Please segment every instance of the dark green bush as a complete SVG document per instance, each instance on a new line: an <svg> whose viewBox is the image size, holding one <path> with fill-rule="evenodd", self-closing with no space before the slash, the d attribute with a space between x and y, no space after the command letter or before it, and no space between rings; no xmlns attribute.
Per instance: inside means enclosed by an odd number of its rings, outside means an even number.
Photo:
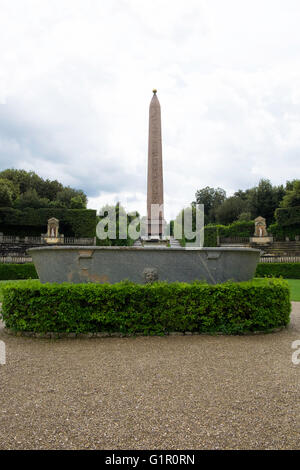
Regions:
<svg viewBox="0 0 300 470"><path fill-rule="evenodd" d="M276 237L276 240L285 240L286 237L289 237L290 240L293 241L295 240L295 236L300 235L300 222L298 225L296 224L289 226L285 226L277 224L279 223L275 223L271 225L270 225L268 229L269 232L275 237Z"/></svg>
<svg viewBox="0 0 300 470"><path fill-rule="evenodd" d="M33 263L19 264L10 264L2 263L0 266L0 280L7 280L30 279L39 279Z"/></svg>
<svg viewBox="0 0 300 470"><path fill-rule="evenodd" d="M236 334L248 331L265 331L288 324L290 312L289 288L285 281L276 279L264 279L241 283L228 283L213 285L197 282L191 284L179 283L158 283L143 285L126 282L112 285L106 284L41 284L37 281L24 281L22 285L8 284L2 288L3 296L2 314L7 328L15 330L42 332L120 332L126 334L133 334L137 333L162 335L170 331L185 331L207 333L222 332L228 334Z"/></svg>
<svg viewBox="0 0 300 470"><path fill-rule="evenodd" d="M297 225L299 228L300 214L300 206L293 206L295 207L281 208L277 208L275 212L275 217L277 222L279 226L290 226Z"/></svg>
<svg viewBox="0 0 300 470"><path fill-rule="evenodd" d="M256 277L281 277L289 279L300 279L300 263L258 263L256 271Z"/></svg>
<svg viewBox="0 0 300 470"><path fill-rule="evenodd" d="M236 221L231 224L226 226L224 225L218 225L219 229L219 236L222 237L249 237L253 236L255 228L255 226L254 221Z"/></svg>
<svg viewBox="0 0 300 470"><path fill-rule="evenodd" d="M214 226L205 226L204 229L204 246L207 247L217 247L218 245L218 227Z"/></svg>
<svg viewBox="0 0 300 470"><path fill-rule="evenodd" d="M218 245L218 227L216 226L205 226L204 229L204 247L217 247ZM185 247L186 245L195 241L196 240L192 240L186 239L184 236L184 238L180 240L181 246Z"/></svg>

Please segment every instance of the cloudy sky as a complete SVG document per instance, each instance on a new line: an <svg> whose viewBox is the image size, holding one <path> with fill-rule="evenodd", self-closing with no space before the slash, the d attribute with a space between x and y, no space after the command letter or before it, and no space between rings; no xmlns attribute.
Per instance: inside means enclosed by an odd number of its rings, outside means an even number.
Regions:
<svg viewBox="0 0 300 470"><path fill-rule="evenodd" d="M299 176L300 133L300 0L109 0L0 0L0 168L22 168L35 171L43 177L57 180L85 191L89 198L89 207L99 209L105 204L119 200L130 210L146 211L146 184L148 109L153 87L157 88L162 110L163 153L166 216L174 217L180 209L191 202L197 189L205 186L222 187L229 193L258 184L259 178L269 178L275 185Z"/></svg>

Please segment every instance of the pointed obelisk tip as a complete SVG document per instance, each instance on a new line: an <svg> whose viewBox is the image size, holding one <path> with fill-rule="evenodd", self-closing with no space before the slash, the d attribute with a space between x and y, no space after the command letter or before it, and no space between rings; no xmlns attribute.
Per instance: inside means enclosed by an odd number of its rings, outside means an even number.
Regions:
<svg viewBox="0 0 300 470"><path fill-rule="evenodd" d="M154 89L152 90L155 95L157 93L157 89Z"/></svg>

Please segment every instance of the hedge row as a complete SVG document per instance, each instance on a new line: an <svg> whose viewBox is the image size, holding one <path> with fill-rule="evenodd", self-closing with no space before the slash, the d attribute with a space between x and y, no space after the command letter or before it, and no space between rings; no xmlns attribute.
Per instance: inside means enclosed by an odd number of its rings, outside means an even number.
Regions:
<svg viewBox="0 0 300 470"><path fill-rule="evenodd" d="M204 246L207 247L217 247L218 245L218 228L213 226L205 226L204 229Z"/></svg>
<svg viewBox="0 0 300 470"><path fill-rule="evenodd" d="M217 247L218 245L218 228L215 226L205 226L204 229L204 247ZM184 237L183 239L179 240L182 247L184 247L190 243L194 242L194 240L190 240Z"/></svg>
<svg viewBox="0 0 300 470"><path fill-rule="evenodd" d="M249 237L253 236L255 228L254 221L249 221L243 222L237 221L227 226L219 224L211 224L204 227L204 247L214 247L218 246L218 237ZM184 246L191 241L186 239L181 241L181 245Z"/></svg>
<svg viewBox="0 0 300 470"><path fill-rule="evenodd" d="M273 277L281 277L289 279L300 279L300 263L258 263L255 276L258 277L272 276Z"/></svg>
<svg viewBox="0 0 300 470"><path fill-rule="evenodd" d="M7 235L17 235L22 236L33 235L39 235L46 232L47 224L48 219L52 217L59 219L60 223L60 233L64 233L65 236L84 237L94 237L96 224L96 210L84 209L45 208L38 209L28 208L21 210L10 208L0 208L0 231Z"/></svg>
<svg viewBox="0 0 300 470"><path fill-rule="evenodd" d="M285 240L288 236L291 241L295 240L295 237L300 235L300 223L289 226L284 226L277 224L279 223L275 223L271 225L270 225L268 229L269 233L276 237L276 240Z"/></svg>
<svg viewBox="0 0 300 470"><path fill-rule="evenodd" d="M255 229L255 226L254 221L236 221L229 225L217 225L219 232L219 236L222 237L230 237L228 238L235 237L252 237L254 233Z"/></svg>
<svg viewBox="0 0 300 470"><path fill-rule="evenodd" d="M3 298L2 313L6 326L13 330L41 332L73 332L77 333L96 332L119 332L126 334L162 335L174 331L237 334L244 332L265 331L289 324L290 308L289 288L285 281L276 279L265 279L242 283L228 283L213 285L197 282L191 284L179 283L157 283L142 285L125 282L113 285L105 284L41 284L37 281L26 281L21 284L8 284L3 287Z"/></svg>
<svg viewBox="0 0 300 470"><path fill-rule="evenodd" d="M9 264L3 263L5 264L0 264L0 280L8 280L29 279L39 279L33 263L19 264Z"/></svg>

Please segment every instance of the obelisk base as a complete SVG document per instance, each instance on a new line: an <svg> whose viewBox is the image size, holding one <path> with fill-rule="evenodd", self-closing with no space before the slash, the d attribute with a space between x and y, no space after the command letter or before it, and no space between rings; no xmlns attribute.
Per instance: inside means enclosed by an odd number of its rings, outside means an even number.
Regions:
<svg viewBox="0 0 300 470"><path fill-rule="evenodd" d="M164 238L166 222L164 219L158 218L160 219L148 219L147 222L147 229L148 227L147 234L149 239L155 240L159 240Z"/></svg>

